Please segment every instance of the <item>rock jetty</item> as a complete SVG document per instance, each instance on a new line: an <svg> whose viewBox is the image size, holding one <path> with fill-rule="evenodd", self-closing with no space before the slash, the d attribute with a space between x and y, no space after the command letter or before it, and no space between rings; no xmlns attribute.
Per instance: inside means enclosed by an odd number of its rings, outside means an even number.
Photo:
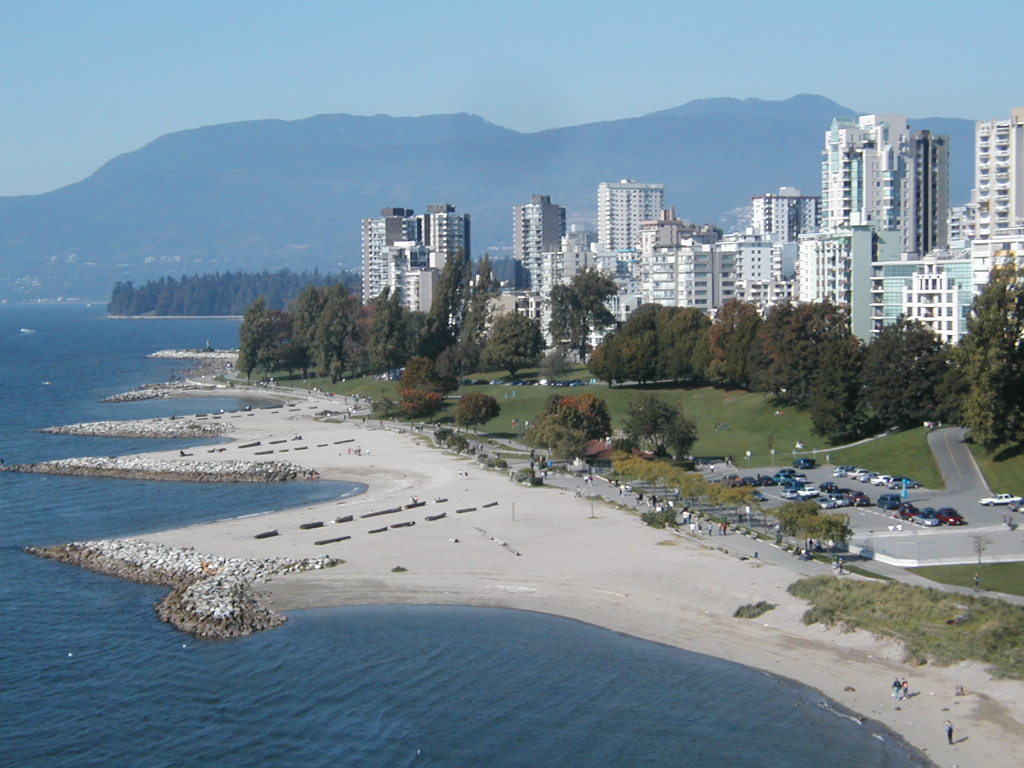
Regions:
<svg viewBox="0 0 1024 768"><path fill-rule="evenodd" d="M147 358L162 359L203 360L218 360L233 361L237 359L238 355L238 350L206 350L171 349L167 350L161 350L147 355Z"/></svg>
<svg viewBox="0 0 1024 768"><path fill-rule="evenodd" d="M82 567L97 572L141 583L171 587L172 591L154 607L161 620L195 636L207 638L227 638L243 636L279 626L286 621L285 617L260 604L252 588L253 583L265 580L270 576L331 567L341 562L327 556L302 559L278 558L259 559L229 558L200 554L188 549L176 549L138 539L79 542L45 548L28 548L28 553Z"/></svg>
<svg viewBox="0 0 1024 768"><path fill-rule="evenodd" d="M75 424L42 428L40 432L54 434L88 436L141 438L183 438L218 437L234 429L233 424L222 422L201 422L185 419L156 419L154 420L108 421Z"/></svg>
<svg viewBox="0 0 1024 768"><path fill-rule="evenodd" d="M104 399L100 402L108 403L131 402L153 399L173 397L184 392L199 391L209 392L219 388L212 385L200 384L184 380L157 384L145 384L132 391L121 393Z"/></svg>
<svg viewBox="0 0 1024 768"><path fill-rule="evenodd" d="M167 480L201 482L276 482L300 479L318 479L318 473L295 464L282 461L233 461L163 460L140 457L127 456L123 457L80 457L29 464L20 464L2 468L12 472L153 480Z"/></svg>

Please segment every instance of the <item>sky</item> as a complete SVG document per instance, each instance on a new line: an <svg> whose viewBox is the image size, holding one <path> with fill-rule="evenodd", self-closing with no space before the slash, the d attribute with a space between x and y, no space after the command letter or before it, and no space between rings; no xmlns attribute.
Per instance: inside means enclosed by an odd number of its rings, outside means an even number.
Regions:
<svg viewBox="0 0 1024 768"><path fill-rule="evenodd" d="M976 119L1007 117L1012 106L1024 106L1024 62L1017 53L1024 28L1024 1L992 0L977 6L949 0L773 0L668 1L664 0L445 0L441 2L398 0L87 0L0 0L0 195L40 194L83 179L114 156L140 148L161 135L198 126L257 119L299 119L322 113L415 115L468 112L521 132L638 116L705 97L784 99L800 93L820 94L856 111Z"/></svg>

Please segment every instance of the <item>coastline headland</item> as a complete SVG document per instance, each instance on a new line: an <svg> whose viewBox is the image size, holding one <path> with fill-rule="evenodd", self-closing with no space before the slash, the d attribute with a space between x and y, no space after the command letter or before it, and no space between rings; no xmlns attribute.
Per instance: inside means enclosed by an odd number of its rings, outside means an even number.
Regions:
<svg viewBox="0 0 1024 768"><path fill-rule="evenodd" d="M642 524L635 511L552 487L535 487L513 482L507 472L483 469L467 457L436 449L426 434L373 421L322 419L325 398L291 392L286 407L255 410L238 419L223 445L223 458L247 461L266 449L280 453L302 450L302 464L326 478L358 481L368 485L366 494L310 506L146 534L143 545L245 561L303 561L329 557L335 567L288 571L260 583L256 603L272 612L351 605L422 604L488 606L554 614L731 661L805 683L861 718L879 721L940 765L1019 766L1024 752L1024 682L993 679L983 664L970 662L948 667L909 664L898 641L803 623L808 604L786 592L798 575L784 566L731 553L730 536L705 538L653 529ZM764 600L777 606L755 620L734 618L736 608ZM890 696L893 676L907 677L915 696L898 702ZM949 718L969 741L960 747L947 745L943 723ZM138 458L171 464L190 461L175 451L160 451ZM217 582L204 580L202 590L217 588Z"/></svg>

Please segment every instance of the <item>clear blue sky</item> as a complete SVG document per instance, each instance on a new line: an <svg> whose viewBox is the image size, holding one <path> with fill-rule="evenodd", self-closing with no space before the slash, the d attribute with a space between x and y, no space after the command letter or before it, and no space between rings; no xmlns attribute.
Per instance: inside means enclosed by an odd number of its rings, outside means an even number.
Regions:
<svg viewBox="0 0 1024 768"><path fill-rule="evenodd" d="M524 131L636 116L706 97L781 99L816 92L855 110L978 119L1007 116L1012 106L1024 106L1024 64L1018 55L1024 27L1024 1L993 0L977 5L949 0L782 0L721 0L717 2L524 0L286 0L88 0L0 0L0 195L41 193L84 178L112 156L136 149L164 133L211 124L263 118L295 119L322 113L414 115L468 111L500 125Z"/></svg>

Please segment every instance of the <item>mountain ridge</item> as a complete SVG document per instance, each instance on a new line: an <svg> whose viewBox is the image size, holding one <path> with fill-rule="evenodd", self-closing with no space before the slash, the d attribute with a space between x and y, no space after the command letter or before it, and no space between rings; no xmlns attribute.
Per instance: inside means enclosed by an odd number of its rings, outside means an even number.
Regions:
<svg viewBox="0 0 1024 768"><path fill-rule="evenodd" d="M666 204L691 221L731 225L731 212L748 204L750 197L794 185L810 195L819 193L821 142L833 116L860 114L819 95L803 94L781 101L724 98L704 99L645 115L525 133L494 124L475 114L456 113L409 117L320 114L298 120L256 120L197 127L160 136L139 149L116 156L84 179L48 193L0 198L0 298L106 294L113 281L242 269L359 268L361 219L378 215L380 207L395 206L424 210L428 204L447 202L472 215L474 252L510 253L513 206L528 201L530 194L546 194L568 209L570 223L594 219L598 183L626 178L666 184ZM953 202L964 202L972 181L973 122L949 117L911 121L916 130L940 126L953 140Z"/></svg>

